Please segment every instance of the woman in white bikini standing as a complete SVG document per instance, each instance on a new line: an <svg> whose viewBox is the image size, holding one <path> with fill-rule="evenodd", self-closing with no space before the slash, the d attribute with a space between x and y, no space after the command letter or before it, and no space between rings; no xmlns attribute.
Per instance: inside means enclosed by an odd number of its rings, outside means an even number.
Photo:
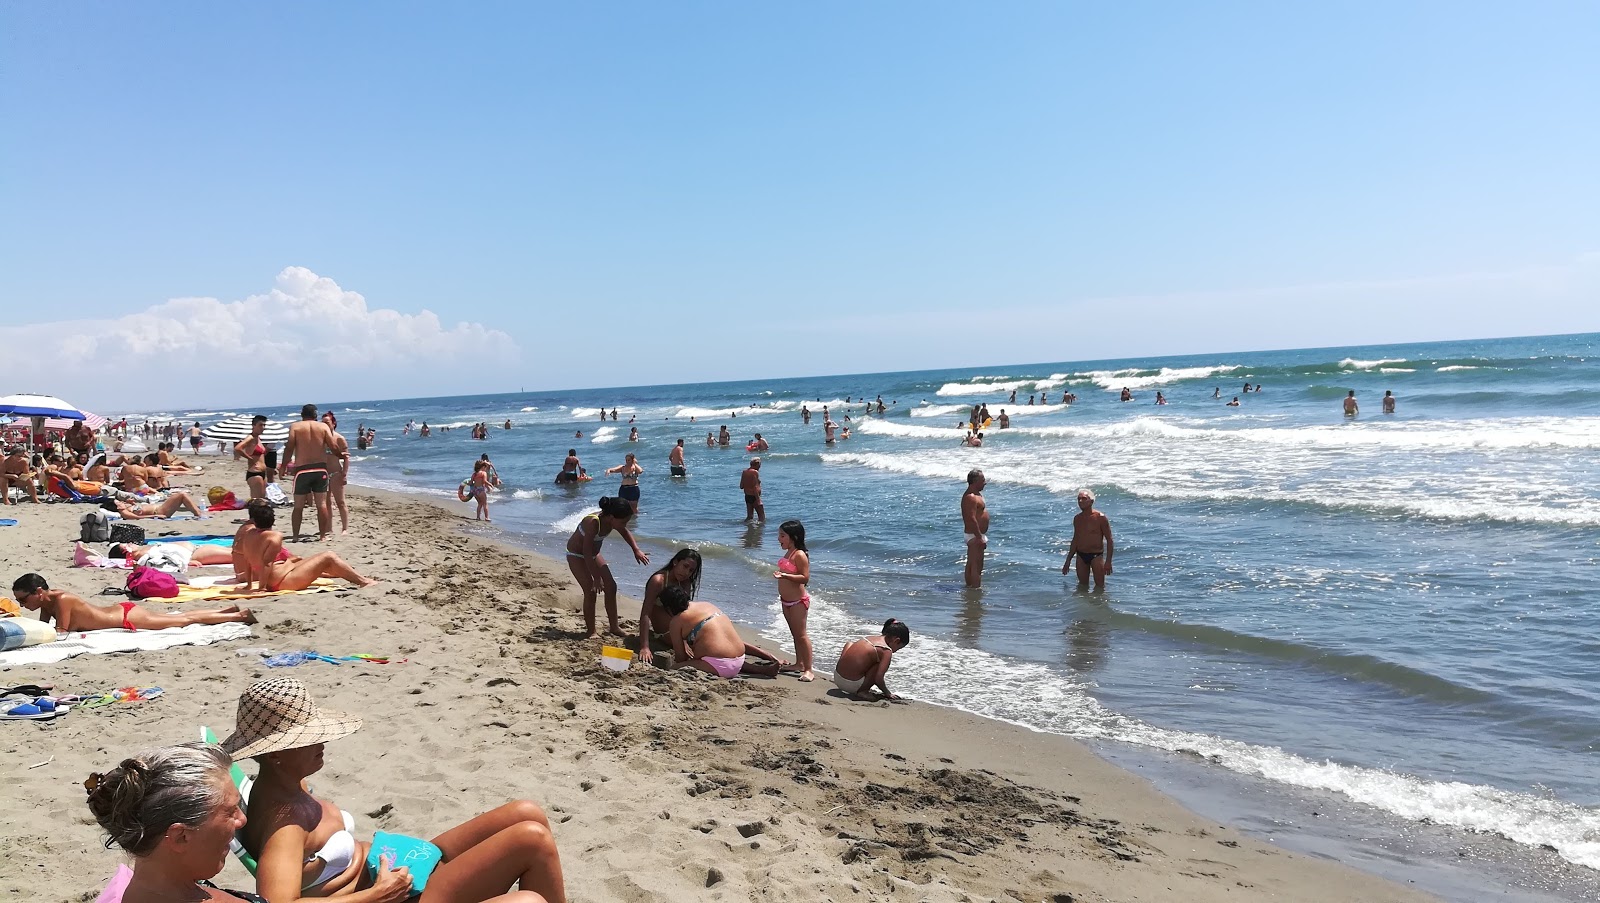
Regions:
<svg viewBox="0 0 1600 903"><path fill-rule="evenodd" d="M797 661L783 670L798 673L801 681L808 682L813 680L813 648L807 630L807 621L811 600L808 590L810 567L803 524L798 520L788 520L779 527L779 543L786 553L779 561L773 576L778 581L779 597L782 613L791 631Z"/></svg>

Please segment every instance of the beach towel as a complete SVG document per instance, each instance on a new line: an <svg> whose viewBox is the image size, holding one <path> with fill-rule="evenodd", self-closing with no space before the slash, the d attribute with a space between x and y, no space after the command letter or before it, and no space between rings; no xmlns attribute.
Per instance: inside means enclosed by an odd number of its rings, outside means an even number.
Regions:
<svg viewBox="0 0 1600 903"><path fill-rule="evenodd" d="M216 625L195 625L151 631L132 631L113 629L82 632L76 631L63 635L56 641L0 653L0 667L47 664L84 654L151 651L186 645L208 645L216 642L251 637L252 632L249 626L241 623L225 623Z"/></svg>
<svg viewBox="0 0 1600 903"><path fill-rule="evenodd" d="M169 536L153 537L148 540L148 544L154 544L186 542L196 545L213 545L231 547L234 541L234 537L230 535L188 535L186 536Z"/></svg>
<svg viewBox="0 0 1600 903"><path fill-rule="evenodd" d="M8 617L0 619L0 651L7 651L52 642L56 639L56 633L52 625L34 618Z"/></svg>
<svg viewBox="0 0 1600 903"><path fill-rule="evenodd" d="M179 585L177 597L149 601L180 603L217 600L230 601L296 594L312 594L343 589L355 588L344 581L330 578L320 578L307 589L295 591L283 590L271 591L258 588L246 593L232 591L235 578L224 576L194 577L188 585Z"/></svg>
<svg viewBox="0 0 1600 903"><path fill-rule="evenodd" d="M105 888L96 899L94 903L121 903L125 891L134 873L126 864L121 864Z"/></svg>

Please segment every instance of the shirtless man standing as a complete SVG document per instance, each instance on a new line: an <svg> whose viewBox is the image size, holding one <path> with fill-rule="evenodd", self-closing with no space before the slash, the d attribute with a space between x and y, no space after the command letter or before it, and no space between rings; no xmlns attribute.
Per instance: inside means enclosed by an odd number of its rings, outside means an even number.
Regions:
<svg viewBox="0 0 1600 903"><path fill-rule="evenodd" d="M339 514L341 534L348 531L348 512L345 499L345 494L350 458L348 442L337 430L337 419L332 411L322 414L322 422L326 425L333 440L329 447L330 459L329 488L332 505Z"/></svg>
<svg viewBox="0 0 1600 903"><path fill-rule="evenodd" d="M327 450L335 443L328 427L317 419L317 407L313 404L305 404L302 409L302 421L291 425L285 448L283 465L294 477L294 500L291 523L293 540L299 540L303 508L309 502L314 503L320 540L330 539L332 517L328 493L331 467Z"/></svg>
<svg viewBox="0 0 1600 903"><path fill-rule="evenodd" d="M1347 396L1343 402L1343 407L1344 415L1348 417L1354 417L1359 413L1359 409L1354 390L1349 390Z"/></svg>
<svg viewBox="0 0 1600 903"><path fill-rule="evenodd" d="M1080 585L1087 585L1092 572L1096 589L1103 589L1106 577L1113 572L1112 562L1114 543L1108 518L1101 512L1094 510L1095 497L1091 489L1079 489L1077 499L1081 512L1073 518L1074 533L1067 552L1067 559L1062 568L1063 575L1069 573L1075 556L1077 577Z"/></svg>
<svg viewBox="0 0 1600 903"><path fill-rule="evenodd" d="M758 518L763 523L765 519L764 507L761 499L760 458L752 458L748 468L741 473L740 486L743 493L747 511L745 521L750 521L754 518Z"/></svg>
<svg viewBox="0 0 1600 903"><path fill-rule="evenodd" d="M687 477L684 453L684 438L679 438L676 444L669 454L670 473L672 477Z"/></svg>
<svg viewBox="0 0 1600 903"><path fill-rule="evenodd" d="M986 480L981 470L974 469L968 473L966 490L961 500L961 512L966 539L967 559L965 569L965 584L970 587L980 587L989 525L989 515L981 493L986 484Z"/></svg>
<svg viewBox="0 0 1600 903"><path fill-rule="evenodd" d="M1391 390L1386 390L1385 394L1382 400L1382 412L1385 414L1394 414L1396 409L1396 400L1393 395Z"/></svg>

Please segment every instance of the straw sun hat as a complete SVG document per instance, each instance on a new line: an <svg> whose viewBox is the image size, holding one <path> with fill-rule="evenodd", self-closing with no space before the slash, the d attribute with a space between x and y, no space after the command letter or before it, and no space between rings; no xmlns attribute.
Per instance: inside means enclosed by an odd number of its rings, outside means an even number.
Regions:
<svg viewBox="0 0 1600 903"><path fill-rule="evenodd" d="M235 732L221 743L221 748L236 761L278 751L294 749L332 741L349 735L362 727L361 719L342 713L322 710L313 702L303 684L294 678L275 678L257 682L246 689L239 699Z"/></svg>

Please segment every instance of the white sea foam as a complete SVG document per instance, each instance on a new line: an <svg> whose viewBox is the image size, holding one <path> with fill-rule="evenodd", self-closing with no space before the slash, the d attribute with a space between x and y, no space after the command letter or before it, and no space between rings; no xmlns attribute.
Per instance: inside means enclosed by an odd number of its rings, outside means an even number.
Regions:
<svg viewBox="0 0 1600 903"><path fill-rule="evenodd" d="M379 409L367 408L345 408L340 413L372 413L377 411Z"/></svg>
<svg viewBox="0 0 1600 903"><path fill-rule="evenodd" d="M1436 372L1449 372L1480 369L1482 367L1471 365L1448 365L1446 366L1437 368Z"/></svg>
<svg viewBox="0 0 1600 903"><path fill-rule="evenodd" d="M1109 439L1142 436L1221 443L1262 443L1271 445L1328 448L1372 447L1452 450L1520 449L1534 447L1600 449L1600 417L1550 417L1486 420L1437 421L1421 424L1374 422L1279 428L1261 427L1226 429L1190 427L1164 417L1144 416L1125 421L1095 425L1015 428L1018 433L1032 436L1083 439Z"/></svg>
<svg viewBox="0 0 1600 903"><path fill-rule="evenodd" d="M955 382L945 383L935 393L940 396L951 396L1006 395L1013 391L1022 392L1027 391L1036 394L1044 390L1059 386L1073 378L1073 374L1053 374L1047 378L992 378L1000 381L978 381L985 378L975 378L969 382Z"/></svg>
<svg viewBox="0 0 1600 903"><path fill-rule="evenodd" d="M1377 368L1379 373L1411 373L1416 372L1416 368L1386 367Z"/></svg>
<svg viewBox="0 0 1600 903"><path fill-rule="evenodd" d="M602 410L608 413L614 408L610 407L600 408L592 407L577 407L568 409L567 413L570 419L580 420L585 419L598 421ZM639 413L636 408L623 406L619 406L614 409L618 411L619 419Z"/></svg>
<svg viewBox="0 0 1600 903"><path fill-rule="evenodd" d="M902 695L998 719L1034 730L1093 740L1112 740L1194 755L1233 771L1299 787L1339 793L1356 802L1409 819L1499 835L1527 845L1549 845L1570 862L1600 868L1600 812L1565 802L1473 784L1435 781L1412 775L1328 761L1314 761L1274 747L1255 745L1196 732L1160 728L1106 709L1088 693L1079 676L1038 663L1011 660L920 633L912 646L895 656L906 660L889 674L894 686ZM807 627L816 648L838 648L850 640L878 633L882 626L861 621L814 592ZM774 615L767 633L783 637L789 632L779 613ZM938 668L921 666L936 661Z"/></svg>
<svg viewBox="0 0 1600 903"><path fill-rule="evenodd" d="M1388 364L1407 363L1406 359L1392 359L1364 360L1347 358L1340 360L1338 366L1343 369L1374 369Z"/></svg>
<svg viewBox="0 0 1600 903"><path fill-rule="evenodd" d="M590 438L591 443L602 444L608 443L619 439L619 428L614 426L605 426L597 429Z"/></svg>
<svg viewBox="0 0 1600 903"><path fill-rule="evenodd" d="M548 532L559 534L571 534L577 527L580 521L591 511L588 507L573 512L553 522L548 528Z"/></svg>
<svg viewBox="0 0 1600 903"><path fill-rule="evenodd" d="M964 404L954 404L940 405L928 404L912 408L909 416L921 418L926 417L946 417L963 415L970 411L971 406Z"/></svg>
<svg viewBox="0 0 1600 903"><path fill-rule="evenodd" d="M539 408L535 406L526 406L521 408L520 407L520 412L526 413L529 412L534 412L539 410Z"/></svg>
<svg viewBox="0 0 1600 903"><path fill-rule="evenodd" d="M1156 372L1140 369L1127 369L1107 371L1086 371L1081 375L1103 389L1118 390L1125 387L1134 390L1166 385L1187 380L1204 379L1242 369L1237 365L1219 365L1210 367L1162 368Z"/></svg>
<svg viewBox="0 0 1600 903"><path fill-rule="evenodd" d="M544 496L542 491L538 489L519 489L511 492L510 497L514 499L542 499Z"/></svg>

